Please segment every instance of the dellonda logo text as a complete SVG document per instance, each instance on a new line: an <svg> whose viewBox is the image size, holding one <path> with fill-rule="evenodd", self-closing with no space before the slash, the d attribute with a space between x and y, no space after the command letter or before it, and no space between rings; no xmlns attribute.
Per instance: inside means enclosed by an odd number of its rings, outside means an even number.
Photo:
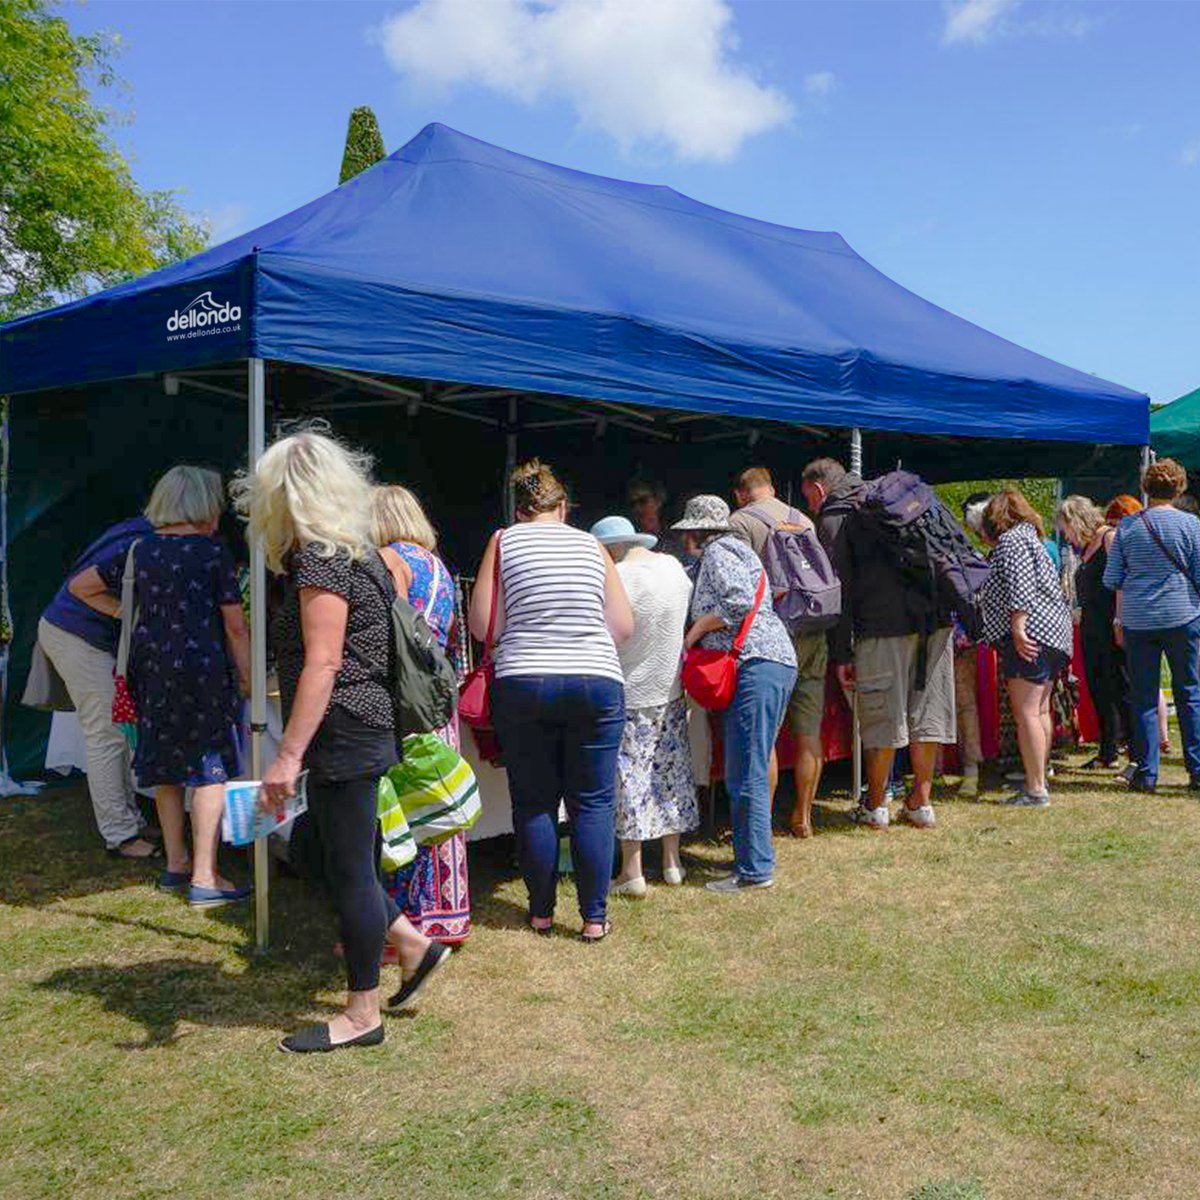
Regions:
<svg viewBox="0 0 1200 1200"><path fill-rule="evenodd" d="M197 296L181 310L176 309L166 322L167 330L172 333L184 333L195 330L220 332L222 326L231 327L241 320L241 306L229 302L219 303L213 299L212 291L208 291Z"/></svg>

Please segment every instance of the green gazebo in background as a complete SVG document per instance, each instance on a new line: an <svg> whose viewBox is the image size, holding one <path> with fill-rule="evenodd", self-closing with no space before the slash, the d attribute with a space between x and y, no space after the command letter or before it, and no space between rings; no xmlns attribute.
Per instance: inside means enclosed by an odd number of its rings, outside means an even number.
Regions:
<svg viewBox="0 0 1200 1200"><path fill-rule="evenodd" d="M1150 419L1151 441L1152 447L1157 456L1174 458L1190 471L1200 472L1200 387L1151 413Z"/></svg>

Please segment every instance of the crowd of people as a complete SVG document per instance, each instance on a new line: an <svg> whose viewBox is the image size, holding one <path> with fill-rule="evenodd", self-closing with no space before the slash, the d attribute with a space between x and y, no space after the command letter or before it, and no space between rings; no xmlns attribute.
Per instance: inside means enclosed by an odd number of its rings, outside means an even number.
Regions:
<svg viewBox="0 0 1200 1200"><path fill-rule="evenodd" d="M806 513L778 498L766 467L745 469L732 487L733 508L718 494L692 495L675 521L666 520L663 488L642 482L630 490L631 516L611 514L586 531L570 525L568 493L549 466L534 459L512 474L515 520L486 544L465 620L471 636L494 643L491 711L508 775L516 848L533 932L552 934L558 888L560 802L567 808L582 941L597 944L610 934L609 895L646 896L643 843L660 840L663 884L684 883L680 840L700 825L690 726L706 719L685 694L680 666L694 648L735 659L735 681L719 726L732 829L733 869L705 886L718 895L769 888L776 879L771 817L779 773L776 743L786 723L794 750L793 834L808 838L824 763L822 730L829 674L856 708L866 763L866 787L850 813L856 824L883 831L894 818L923 830L936 826L932 789L944 748L958 745L963 795L976 796L982 759L973 637L996 648L1024 772L1007 804L1028 809L1048 805L1053 690L1069 668L1076 620L1101 736L1089 768L1116 771L1124 748L1134 791L1154 791L1161 755L1159 660L1167 656L1192 790L1200 789L1200 522L1176 506L1188 483L1181 467L1166 459L1143 474L1148 506L1122 495L1102 511L1087 497L1067 496L1056 513L1057 531L1070 550L1064 572L1049 552L1042 519L1018 489L968 499L963 522L991 552L978 595L978 629L948 602L923 609L879 522L866 519L872 484L831 458L819 458L800 475ZM391 601L405 596L452 658L463 641L455 577L437 552L437 533L416 497L402 486L375 486L367 459L317 430L283 436L230 489L279 586L269 624L284 723L277 755L262 777L264 804L275 805L295 792L303 772L325 887L338 914L349 996L342 1014L284 1038L282 1048L303 1053L383 1041L382 1009L408 1006L471 929L466 844L462 834L421 850L413 864L385 879L379 871L376 782L399 758ZM217 533L226 493L216 473L181 464L162 476L140 517L115 525L85 550L39 622L39 650L63 679L86 735L88 784L98 828L111 854L143 860L166 852L158 883L199 908L242 902L250 892L218 874L217 850L224 784L244 771L237 733L250 674L247 626L235 560ZM769 565L781 530L821 549L840 584L840 605L827 628L793 620ZM133 753L113 719L114 692L127 687L137 718ZM147 824L133 796L130 767L140 787L154 787L159 828ZM891 804L898 752L906 751L912 781L893 815ZM385 1004L380 993L381 963L398 962L402 986ZM122 619L130 634L125 675L114 678ZM454 720L437 734L457 749L460 733ZM190 794L191 848L185 835L184 790Z"/></svg>

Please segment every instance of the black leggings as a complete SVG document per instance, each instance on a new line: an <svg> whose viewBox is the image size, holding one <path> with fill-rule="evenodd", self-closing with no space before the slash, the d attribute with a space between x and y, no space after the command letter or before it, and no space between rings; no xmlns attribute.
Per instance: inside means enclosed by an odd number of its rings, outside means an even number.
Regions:
<svg viewBox="0 0 1200 1200"><path fill-rule="evenodd" d="M1124 651L1113 642L1111 630L1082 627L1081 635L1085 677L1100 726L1099 757L1106 762L1114 760L1121 744L1128 741L1130 730L1130 684Z"/></svg>
<svg viewBox="0 0 1200 1200"><path fill-rule="evenodd" d="M336 782L308 780L308 806L322 847L326 883L339 916L349 990L353 992L374 989L379 985L380 963L387 930L401 914L395 902L382 886L377 870L377 778L373 776Z"/></svg>

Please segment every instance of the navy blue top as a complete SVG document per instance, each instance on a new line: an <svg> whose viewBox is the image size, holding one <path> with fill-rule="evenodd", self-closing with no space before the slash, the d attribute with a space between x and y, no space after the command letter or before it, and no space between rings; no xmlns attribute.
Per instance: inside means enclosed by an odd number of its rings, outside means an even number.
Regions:
<svg viewBox="0 0 1200 1200"><path fill-rule="evenodd" d="M153 527L143 515L113 525L86 548L73 565L66 579L44 612L43 617L51 624L80 638L95 648L115 656L119 634L119 621L95 610L73 596L68 589L70 581L87 569L118 557L122 565L132 542L153 532ZM116 590L119 596L120 582L118 578Z"/></svg>
<svg viewBox="0 0 1200 1200"><path fill-rule="evenodd" d="M172 536L152 532L138 543L134 556L136 618L132 634L127 680L137 713L137 742L132 766L141 786L164 784L201 786L225 782L239 773L234 729L241 711L235 667L227 649L222 607L242 603L230 550L212 537L196 534ZM127 552L113 552L96 566L111 591L120 592Z"/></svg>
<svg viewBox="0 0 1200 1200"><path fill-rule="evenodd" d="M1126 628L1134 630L1173 629L1190 623L1200 616L1200 521L1195 517L1169 506L1159 506L1127 517L1120 523L1104 574L1105 587L1122 591L1122 622ZM1162 542L1166 552L1157 543L1147 524Z"/></svg>

